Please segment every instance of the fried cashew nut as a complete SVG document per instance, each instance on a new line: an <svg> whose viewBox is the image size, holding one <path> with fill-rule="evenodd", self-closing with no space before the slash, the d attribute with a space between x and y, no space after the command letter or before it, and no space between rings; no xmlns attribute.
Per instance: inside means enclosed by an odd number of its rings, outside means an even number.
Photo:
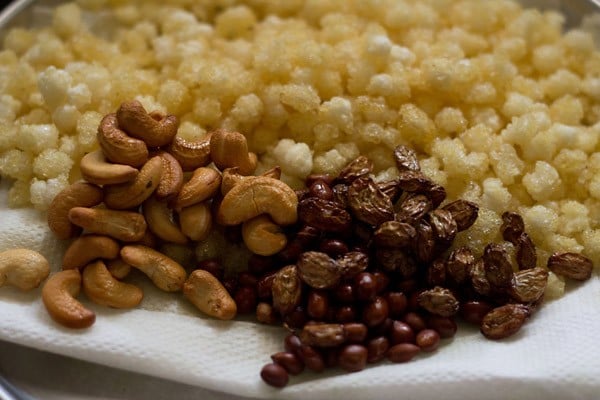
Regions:
<svg viewBox="0 0 600 400"><path fill-rule="evenodd" d="M107 161L102 150L96 150L85 155L80 162L80 168L83 178L87 181L99 185L108 185L124 183L131 181L137 177L139 170L129 165L112 163Z"/></svg>
<svg viewBox="0 0 600 400"><path fill-rule="evenodd" d="M269 214L275 223L282 226L292 224L297 221L297 211L298 199L296 193L287 185L279 180L267 177L249 177L233 187L224 197L217 212L217 221L223 225L237 225L262 214Z"/></svg>
<svg viewBox="0 0 600 400"><path fill-rule="evenodd" d="M113 163L129 165L133 167L140 167L146 163L149 153L147 146L142 140L128 136L124 131L119 128L115 112L105 116L100 123L97 134L97 140L106 158Z"/></svg>
<svg viewBox="0 0 600 400"><path fill-rule="evenodd" d="M183 209L179 212L179 223L181 227L181 231L190 239L194 241L203 241L209 236L212 226L212 214L210 205L206 202L202 202Z"/></svg>
<svg viewBox="0 0 600 400"><path fill-rule="evenodd" d="M103 192L101 188L95 185L84 182L77 182L64 189L56 195L50 204L47 213L47 219L50 230L60 239L68 239L76 236L81 232L81 228L75 225L69 220L68 214L72 207L92 207L101 203L103 199Z"/></svg>
<svg viewBox="0 0 600 400"><path fill-rule="evenodd" d="M107 207L114 209L128 209L138 206L151 196L160 183L164 166L162 157L155 156L146 162L135 179L131 182L122 184L105 186L104 189L105 192L104 201Z"/></svg>
<svg viewBox="0 0 600 400"><path fill-rule="evenodd" d="M232 167L238 167L238 172L242 175L251 175L257 167L257 159L256 154L249 152L246 138L242 133L223 130L218 130L212 133L210 144L210 152L211 158L215 165L221 170Z"/></svg>
<svg viewBox="0 0 600 400"><path fill-rule="evenodd" d="M133 137L142 140L150 147L158 147L167 145L172 141L176 134L179 126L179 122L177 117L173 115L161 116L156 113L148 113L139 101L135 100L122 103L117 111L116 116L119 127Z"/></svg>
<svg viewBox="0 0 600 400"><path fill-rule="evenodd" d="M143 300L143 291L137 286L119 281L110 273L105 264L101 261L96 261L86 266L83 271L82 276L83 291L89 299L98 304L121 309L134 308Z"/></svg>
<svg viewBox="0 0 600 400"><path fill-rule="evenodd" d="M28 249L19 248L15 249L11 249L0 252L0 287L5 286L13 286L25 291L31 290L39 286L42 281L48 277L50 271L50 267L46 258L38 252Z"/></svg>
<svg viewBox="0 0 600 400"><path fill-rule="evenodd" d="M185 244L189 241L182 231L173 219L173 213L166 203L158 201L155 196L152 196L143 203L142 211L149 229L152 232L161 239L171 242L181 244Z"/></svg>
<svg viewBox="0 0 600 400"><path fill-rule="evenodd" d="M159 252L143 245L127 245L122 248L120 253L123 261L147 275L159 289L169 292L173 292L181 290L187 276L185 269L179 263Z"/></svg>
<svg viewBox="0 0 600 400"><path fill-rule="evenodd" d="M130 242L135 242L140 240L144 237L147 227L146 223L143 216L135 212L103 209L99 208L74 207L68 212L68 217L71 222L91 233L108 236L121 241Z"/></svg>
<svg viewBox="0 0 600 400"><path fill-rule="evenodd" d="M124 262L121 258L115 258L117 259L107 260L105 263L107 269L114 278L121 280L128 276L130 272L132 267L128 264Z"/></svg>
<svg viewBox="0 0 600 400"><path fill-rule="evenodd" d="M243 240L249 250L254 253L263 256L269 256L275 254L284 248L287 243L287 237L282 231L281 227L273 222L269 216L263 214L246 221L242 225L242 234Z"/></svg>
<svg viewBox="0 0 600 400"><path fill-rule="evenodd" d="M67 269L82 268L95 259L103 259L107 260L117 258L119 254L120 247L117 241L107 236L88 234L79 237L72 242L63 255L62 265L62 269Z"/></svg>
<svg viewBox="0 0 600 400"><path fill-rule="evenodd" d="M184 171L192 171L197 168L206 166L211 163L210 152L210 140L211 136L210 134L197 141L188 141L178 136L175 137L173 141L169 146L167 150L179 163Z"/></svg>
<svg viewBox="0 0 600 400"><path fill-rule="evenodd" d="M76 299L81 289L81 275L78 269L62 270L54 274L47 280L42 289L42 300L50 316L58 323L69 328L78 329L86 328L92 325L95 321L95 313L84 306Z"/></svg>
<svg viewBox="0 0 600 400"><path fill-rule="evenodd" d="M156 154L163 160L163 172L162 177L156 189L155 194L158 199L169 200L177 196L183 185L184 179L183 171L179 162L169 153L162 151Z"/></svg>
<svg viewBox="0 0 600 400"><path fill-rule="evenodd" d="M236 303L219 280L207 271L198 269L192 272L186 281L183 286L183 294L188 300L202 312L212 317L224 320L229 320L235 317L237 310Z"/></svg>
<svg viewBox="0 0 600 400"><path fill-rule="evenodd" d="M185 183L175 201L174 208L179 210L180 209L199 203L212 197L218 192L221 184L221 174L213 168L205 167L200 167L195 170L189 181Z"/></svg>

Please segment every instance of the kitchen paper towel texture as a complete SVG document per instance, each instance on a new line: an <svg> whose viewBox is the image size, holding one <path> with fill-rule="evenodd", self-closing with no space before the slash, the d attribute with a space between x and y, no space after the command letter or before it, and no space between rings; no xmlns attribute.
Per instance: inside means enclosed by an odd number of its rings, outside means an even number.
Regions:
<svg viewBox="0 0 600 400"><path fill-rule="evenodd" d="M178 294L162 293L140 274L137 279L145 292L145 298L139 309L125 311L115 310L89 303L82 294L80 299L97 313L97 321L91 328L81 331L69 330L54 323L46 313L40 298L40 289L25 293L6 287L0 289L0 339L51 352L234 394L261 398L314 399L360 399L364 398L391 399L537 399L596 399L600 394L600 347L597 342L600 329L600 285L597 275L583 285L571 286L563 298L547 303L514 338L498 342L487 341L475 328L461 325L457 337L444 342L435 353L423 355L406 364L382 363L370 366L362 372L349 374L335 369L321 374L305 373L292 379L285 389L277 390L263 384L259 376L260 368L270 360L270 354L282 350L283 329L242 321L223 322L204 318ZM6 191L0 191L0 250L19 247L35 248L48 258L54 271L58 270L66 244L53 238L43 217L35 210L11 210L6 207Z"/></svg>

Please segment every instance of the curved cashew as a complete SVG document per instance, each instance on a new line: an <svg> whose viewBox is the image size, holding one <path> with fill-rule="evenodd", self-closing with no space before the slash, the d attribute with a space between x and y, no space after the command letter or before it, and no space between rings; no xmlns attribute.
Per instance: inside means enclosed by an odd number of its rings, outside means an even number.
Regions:
<svg viewBox="0 0 600 400"><path fill-rule="evenodd" d="M182 167L177 160L169 153L162 151L156 154L163 160L163 172L162 177L155 192L158 199L163 199L168 200L177 196L183 184L184 179Z"/></svg>
<svg viewBox="0 0 600 400"><path fill-rule="evenodd" d="M128 276L131 270L131 266L123 261L121 258L117 258L110 260L106 261L105 266L106 264L107 269L114 278L119 279L123 279Z"/></svg>
<svg viewBox="0 0 600 400"><path fill-rule="evenodd" d="M129 165L111 163L107 161L102 151L103 150L96 150L85 155L80 162L80 170L84 179L89 182L99 185L124 183L135 179L139 172L139 170Z"/></svg>
<svg viewBox="0 0 600 400"><path fill-rule="evenodd" d="M211 163L210 154L210 134L197 141L192 142L184 139L178 136L175 137L173 141L169 146L167 150L180 164L184 171L192 171L197 168L206 166Z"/></svg>
<svg viewBox="0 0 600 400"><path fill-rule="evenodd" d="M201 167L195 170L190 180L183 185L174 203L174 208L178 210L201 202L214 196L219 190L221 182L221 174L213 168Z"/></svg>
<svg viewBox="0 0 600 400"><path fill-rule="evenodd" d="M266 215L260 215L256 217L246 221L242 225L242 235L244 242L249 250L256 254L264 256L269 256L275 254L284 248L287 243L287 237L282 231L281 227L276 224Z"/></svg>
<svg viewBox="0 0 600 400"><path fill-rule="evenodd" d="M183 293L185 297L201 311L210 316L223 320L229 320L235 317L237 310L236 303L219 280L207 271L198 269L192 272L186 281L183 286Z"/></svg>
<svg viewBox="0 0 600 400"><path fill-rule="evenodd" d="M95 185L84 182L77 182L64 189L56 195L50 204L47 213L47 219L50 230L60 239L66 239L77 236L80 233L81 229L70 222L68 216L69 210L74 207L92 207L101 203L103 199L103 193L102 189Z"/></svg>
<svg viewBox="0 0 600 400"><path fill-rule="evenodd" d="M217 212L217 221L223 225L235 225L240 224L261 214L269 214L274 222L280 225L289 225L297 222L297 212L298 198L293 189L281 181L267 177L249 177L233 187L224 197Z"/></svg>
<svg viewBox="0 0 600 400"><path fill-rule="evenodd" d="M138 100L131 101L122 103L117 111L116 115L119 127L131 136L143 140L149 147L158 147L166 145L170 143L176 135L179 124L178 118L173 115L162 116L156 113L149 114Z"/></svg>
<svg viewBox="0 0 600 400"><path fill-rule="evenodd" d="M110 161L119 164L125 164L134 167L140 167L147 161L149 153L147 146L142 140L136 139L129 136L118 127L116 114L112 113L105 116L100 123L97 134L97 139L105 156Z"/></svg>
<svg viewBox="0 0 600 400"><path fill-rule="evenodd" d="M121 309L128 308L132 308L138 305L143 299L143 290L134 285L118 281L109 271L102 261L96 261L86 266L83 271L82 278L84 292L90 300L98 304Z"/></svg>
<svg viewBox="0 0 600 400"><path fill-rule="evenodd" d="M238 167L241 175L249 175L253 173L257 165L257 158L255 154L249 152L246 138L242 133L222 130L218 130L212 133L210 144L210 152L211 158L215 165L221 170L232 167Z"/></svg>
<svg viewBox="0 0 600 400"><path fill-rule="evenodd" d="M67 269L82 268L94 260L99 258L104 259L113 259L119 256L120 245L112 238L105 236L90 234L79 237L72 242L64 254L62 264L62 269Z"/></svg>
<svg viewBox="0 0 600 400"><path fill-rule="evenodd" d="M168 207L166 203L158 201L155 196L152 196L143 203L142 211L149 229L157 236L161 239L171 242L181 244L186 244L188 241L186 236L179 227L173 220L172 210Z"/></svg>
<svg viewBox="0 0 600 400"><path fill-rule="evenodd" d="M36 288L49 275L50 269L49 263L44 256L37 252L32 250L19 248L20 249L12 249L0 252L0 287L6 285L13 286L25 291Z"/></svg>
<svg viewBox="0 0 600 400"><path fill-rule="evenodd" d="M69 221L91 233L108 236L121 241L130 242L135 242L140 240L144 237L147 226L143 216L135 212L103 209L99 208L74 207L68 212Z"/></svg>
<svg viewBox="0 0 600 400"><path fill-rule="evenodd" d="M274 179L278 179L278 181L281 177L281 168L280 166L276 166L262 173L261 176L265 177L269 177Z"/></svg>
<svg viewBox="0 0 600 400"><path fill-rule="evenodd" d="M82 305L75 297L79 294L81 286L81 275L78 269L71 269L58 272L52 275L46 282L42 290L42 300L50 316L57 322L67 327L77 329L87 328L95 322L95 313Z"/></svg>
<svg viewBox="0 0 600 400"><path fill-rule="evenodd" d="M140 171L137 177L132 182L115 185L104 186L105 195L103 200L108 207L114 209L128 209L138 206L153 194L161 180L164 165L161 157L155 156L146 162Z"/></svg>
<svg viewBox="0 0 600 400"><path fill-rule="evenodd" d="M189 238L194 241L202 241L206 239L210 233L212 226L212 217L210 205L205 201L183 209L179 213L179 222L181 227L181 231Z"/></svg>
<svg viewBox="0 0 600 400"><path fill-rule="evenodd" d="M227 194L231 189L231 188L247 178L246 176L239 174L237 166L231 168L227 168L222 172L221 193L223 196Z"/></svg>
<svg viewBox="0 0 600 400"><path fill-rule="evenodd" d="M126 245L121 250L121 258L128 264L138 269L148 276L159 289L169 292L180 291L187 276L185 269L179 264L170 258L159 252L142 245Z"/></svg>

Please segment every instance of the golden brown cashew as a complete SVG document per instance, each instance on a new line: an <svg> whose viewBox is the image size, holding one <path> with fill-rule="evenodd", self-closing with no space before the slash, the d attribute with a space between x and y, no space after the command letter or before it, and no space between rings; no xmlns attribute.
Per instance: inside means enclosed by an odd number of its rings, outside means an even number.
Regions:
<svg viewBox="0 0 600 400"><path fill-rule="evenodd" d="M179 227L173 220L173 215L172 210L168 207L166 203L158 201L155 196L152 196L143 203L143 214L149 229L158 237L166 241L181 244L185 244L189 241L186 236Z"/></svg>
<svg viewBox="0 0 600 400"><path fill-rule="evenodd" d="M100 146L106 158L110 161L119 164L125 164L136 168L141 166L148 160L148 149L145 143L141 140L130 137L118 127L116 114L112 113L105 116L102 120L98 128L97 139Z"/></svg>
<svg viewBox="0 0 600 400"><path fill-rule="evenodd" d="M217 278L207 271L198 269L192 272L184 284L183 289L184 296L201 311L210 316L223 320L229 320L235 317L237 311L237 307L235 302Z"/></svg>
<svg viewBox="0 0 600 400"><path fill-rule="evenodd" d="M170 258L159 252L142 245L126 245L121 250L121 258L128 264L138 269L148 276L159 289L169 292L180 291L187 276L185 269L179 264Z"/></svg>
<svg viewBox="0 0 600 400"><path fill-rule="evenodd" d="M279 180L267 177L248 177L232 188L224 197L218 209L217 220L221 225L235 225L240 224L261 214L269 214L275 223L279 225L289 225L295 223L297 219L297 211L298 199L296 193L287 185Z"/></svg>
<svg viewBox="0 0 600 400"><path fill-rule="evenodd" d="M84 182L77 182L64 189L56 195L49 206L47 213L47 219L50 230L60 239L67 239L77 236L81 231L81 229L69 221L68 214L71 208L76 207L92 207L101 203L103 199L103 192L101 188L95 185Z"/></svg>
<svg viewBox="0 0 600 400"><path fill-rule="evenodd" d="M178 118L173 115L168 115L161 118L155 113L149 114L138 100L131 101L122 103L117 111L116 115L119 127L131 136L143 140L149 147L158 147L166 145L170 143L176 135L179 124ZM156 116L159 118L152 118Z"/></svg>
<svg viewBox="0 0 600 400"><path fill-rule="evenodd" d="M163 172L162 177L156 189L155 194L158 199L169 200L177 196L183 185L184 178L182 169L178 161L173 156L166 152L162 151L157 153L157 156L161 157L163 164Z"/></svg>
<svg viewBox="0 0 600 400"><path fill-rule="evenodd" d="M82 268L95 259L113 259L119 256L120 245L113 239L107 236L89 234L76 238L70 245L64 254L62 264L62 269Z"/></svg>
<svg viewBox="0 0 600 400"><path fill-rule="evenodd" d="M110 260L106 261L105 265L112 276L119 280L123 279L128 276L131 270L131 266L123 261L121 258L117 258Z"/></svg>
<svg viewBox="0 0 600 400"><path fill-rule="evenodd" d="M282 231L281 227L276 224L266 215L261 215L246 221L242 225L242 235L244 242L249 250L257 255L268 256L275 254L284 248L287 243L287 237Z"/></svg>
<svg viewBox="0 0 600 400"><path fill-rule="evenodd" d="M210 152L211 158L215 165L221 170L232 167L238 167L238 172L243 175L251 175L257 167L257 158L255 154L248 151L248 147L246 138L242 133L222 130L218 130L212 133L210 144Z"/></svg>
<svg viewBox="0 0 600 400"><path fill-rule="evenodd" d="M102 150L96 150L85 155L80 162L80 168L83 178L87 181L99 185L118 184L128 182L136 178L139 172L139 170L131 166L123 164L117 164L108 162L103 154Z"/></svg>
<svg viewBox="0 0 600 400"><path fill-rule="evenodd" d="M211 163L210 154L210 134L197 141L188 141L178 136L175 137L173 141L166 150L180 163L183 171L192 171L197 168L206 166Z"/></svg>
<svg viewBox="0 0 600 400"><path fill-rule="evenodd" d="M29 249L17 248L19 249L12 249L0 252L0 287L6 285L13 286L25 291L36 288L49 275L50 269L49 263L44 256L37 252Z"/></svg>
<svg viewBox="0 0 600 400"><path fill-rule="evenodd" d="M67 327L77 329L87 328L95 322L95 313L82 305L76 298L80 292L81 284L81 275L78 269L71 269L58 272L52 275L46 282L42 290L42 300L49 314L56 322Z"/></svg>
<svg viewBox="0 0 600 400"><path fill-rule="evenodd" d="M109 236L120 241L131 242L135 242L140 240L144 237L147 226L143 216L135 212L112 210L97 208L75 207L68 212L69 221L91 233Z"/></svg>
<svg viewBox="0 0 600 400"><path fill-rule="evenodd" d="M206 239L210 233L212 226L212 217L210 205L205 201L183 209L179 213L179 222L181 227L181 231L189 238L194 241L202 241Z"/></svg>
<svg viewBox="0 0 600 400"><path fill-rule="evenodd" d="M161 180L164 166L162 157L157 156L152 158L143 166L138 175L132 182L115 185L104 186L104 190L105 194L104 201L107 207L114 209L127 209L139 206L155 191Z"/></svg>
<svg viewBox="0 0 600 400"><path fill-rule="evenodd" d="M218 192L221 182L221 174L213 168L201 167L195 170L190 180L184 184L175 201L174 208L178 210L201 202L212 197Z"/></svg>
<svg viewBox="0 0 600 400"><path fill-rule="evenodd" d="M143 290L134 285L118 281L109 271L102 261L96 261L86 266L83 271L82 278L84 292L90 300L98 304L121 309L136 307L143 300Z"/></svg>
<svg viewBox="0 0 600 400"><path fill-rule="evenodd" d="M269 177L274 179L278 179L278 181L281 177L281 168L280 166L276 166L262 173L261 176L265 177Z"/></svg>
<svg viewBox="0 0 600 400"><path fill-rule="evenodd" d="M227 168L222 172L221 193L224 196L230 189L248 177L239 174L237 166L231 168Z"/></svg>

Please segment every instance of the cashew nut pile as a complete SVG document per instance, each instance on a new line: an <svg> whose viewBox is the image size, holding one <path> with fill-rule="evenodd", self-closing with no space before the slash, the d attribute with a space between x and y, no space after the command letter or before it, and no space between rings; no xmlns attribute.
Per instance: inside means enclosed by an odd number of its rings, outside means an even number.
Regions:
<svg viewBox="0 0 600 400"><path fill-rule="evenodd" d="M277 253L287 245L287 239L281 228L296 222L298 198L294 190L279 180L280 171L277 167L260 176L251 176L257 165L257 156L249 151L245 137L241 133L219 130L196 142L188 142L176 136L179 122L175 116L146 111L138 101L123 103L115 113L105 116L99 126L97 136L100 149L83 156L80 167L84 181L74 183L58 194L50 205L47 216L50 229L60 239L73 239L63 257L62 270L50 276L42 290L43 303L51 317L57 322L69 328L87 328L95 322L95 314L76 299L81 289L93 303L121 309L134 308L142 301L143 292L138 286L120 281L134 268L141 270L161 291L182 292L187 299L206 315L221 319L232 319L237 313L236 303L218 278L203 270L188 271L175 260L156 250L159 243L190 245L203 241L216 226L241 225L243 241L251 252L265 256ZM17 262L5 261L0 266L0 278L19 286L19 280L9 273ZM36 285L48 275L49 267L46 261L44 272L37 275Z"/></svg>

